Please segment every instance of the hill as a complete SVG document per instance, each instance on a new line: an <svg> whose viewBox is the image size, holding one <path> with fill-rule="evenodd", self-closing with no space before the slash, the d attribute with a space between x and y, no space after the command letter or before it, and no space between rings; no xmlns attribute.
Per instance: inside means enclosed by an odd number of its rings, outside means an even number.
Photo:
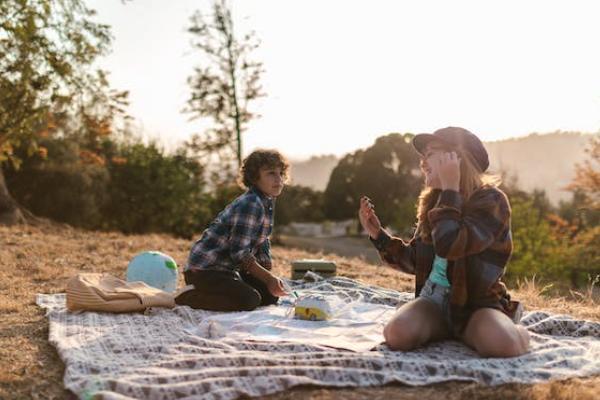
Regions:
<svg viewBox="0 0 600 400"><path fill-rule="evenodd" d="M569 200L571 196L570 192L564 190L565 186L569 184L575 175L575 164L583 162L586 158L585 149L589 143L591 135L572 132L557 132L549 134L532 134L525 137L485 143L490 156L490 165L492 170L498 173L503 172L507 174L509 179L516 176L517 185L524 190L545 189L551 202L556 204L561 200Z"/></svg>
<svg viewBox="0 0 600 400"><path fill-rule="evenodd" d="M586 159L585 149L592 135L573 132L556 132L545 134L533 134L523 137L491 142L484 142L490 157L490 171L497 173L503 173L509 180L516 179L518 186L525 190L544 189L548 195L551 202L556 204L561 200L567 200L571 198L571 194L563 189L574 177L574 167L576 163L580 163ZM314 156L307 160L292 163L292 183L310 187L317 190L325 190L331 172L341 158L331 155L326 156Z"/></svg>
<svg viewBox="0 0 600 400"><path fill-rule="evenodd" d="M292 161L291 170L291 183L293 184L311 187L313 189L322 191L326 188L331 173L339 161L339 158L334 155L322 155L320 156L315 156L303 161Z"/></svg>

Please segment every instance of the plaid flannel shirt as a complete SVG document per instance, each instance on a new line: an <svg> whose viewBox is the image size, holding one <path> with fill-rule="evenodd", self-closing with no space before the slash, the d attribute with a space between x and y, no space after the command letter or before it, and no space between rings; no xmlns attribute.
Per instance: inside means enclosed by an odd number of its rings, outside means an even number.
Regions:
<svg viewBox="0 0 600 400"><path fill-rule="evenodd" d="M221 270L238 270L246 267L251 261L256 261L266 269L271 269L272 263L269 236L272 232L274 211L274 200L264 194L258 189L253 187L232 202L221 212L217 216L203 233L202 237L194 243L190 251L188 262L184 270L204 269Z"/></svg>
<svg viewBox="0 0 600 400"><path fill-rule="evenodd" d="M377 240L372 240L382 259L394 268L415 275L415 295L418 296L431 271L435 254L448 260L447 277L451 284L450 301L454 333L462 331L471 313L478 308L489 307L499 309L511 317L518 303L511 301L505 285L500 281L513 250L510 223L510 206L506 195L498 188L487 186L476 191L466 202L460 193L452 190L440 191L436 205L428 213L428 220L432 227L430 240L422 240L418 227L413 238L408 242L391 236L382 230Z"/></svg>

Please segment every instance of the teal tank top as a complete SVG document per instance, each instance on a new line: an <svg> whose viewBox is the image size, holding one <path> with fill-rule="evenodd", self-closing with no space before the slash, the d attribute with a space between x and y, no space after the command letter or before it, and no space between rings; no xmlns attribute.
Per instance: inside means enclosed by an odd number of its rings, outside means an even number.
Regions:
<svg viewBox="0 0 600 400"><path fill-rule="evenodd" d="M447 278L447 267L448 263L446 259L435 255L431 272L429 276L429 280L438 285L445 287L450 287L450 284Z"/></svg>

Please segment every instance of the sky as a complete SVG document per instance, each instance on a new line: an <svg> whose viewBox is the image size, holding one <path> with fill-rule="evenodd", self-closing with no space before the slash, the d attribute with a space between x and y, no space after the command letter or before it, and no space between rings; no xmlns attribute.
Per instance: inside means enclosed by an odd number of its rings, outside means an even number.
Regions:
<svg viewBox="0 0 600 400"><path fill-rule="evenodd" d="M567 1L503 1L261 0L233 0L232 7L238 36L253 29L262 43L254 57L265 64L261 82L267 95L252 107L262 116L250 124L243 137L245 155L257 147L277 148L290 158L298 160L321 154L341 155L371 145L377 137L392 132L431 132L444 126L463 126L487 141L558 130L589 132L600 132L600 23L600 2L575 0ZM206 122L188 120L190 116L181 112L191 92L186 82L195 67L207 61L191 48L191 35L185 31L195 10L209 11L211 2L206 0L87 0L87 4L98 11L96 21L111 25L114 39L111 53L100 60L98 66L109 71L112 86L130 91L130 112L144 137L158 140L169 148L201 131Z"/></svg>

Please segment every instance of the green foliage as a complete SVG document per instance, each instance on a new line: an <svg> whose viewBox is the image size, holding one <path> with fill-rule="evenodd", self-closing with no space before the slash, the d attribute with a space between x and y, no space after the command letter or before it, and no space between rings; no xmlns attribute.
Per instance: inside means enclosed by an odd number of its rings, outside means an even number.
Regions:
<svg viewBox="0 0 600 400"><path fill-rule="evenodd" d="M527 195L521 194L512 198L512 227L514 251L507 270L507 278L512 279L519 277L530 277L535 276L543 280L550 281L557 287L578 287L586 284L589 276L593 277L600 274L600 227L586 227L580 224L576 225L556 214L554 208L546 210L544 206L545 202L539 200L539 192ZM560 210L567 215L572 215L565 210L565 202ZM573 221L578 221L576 216Z"/></svg>
<svg viewBox="0 0 600 400"><path fill-rule="evenodd" d="M585 150L590 158L581 164L576 165L575 170L575 176L569 188L573 191L579 191L584 197L588 206L592 209L596 210L600 210L600 134L596 134L590 141L589 147Z"/></svg>
<svg viewBox="0 0 600 400"><path fill-rule="evenodd" d="M596 226L586 230L577 235L573 242L573 247L572 252L574 255L574 259L573 264L585 274L596 276L600 275L600 226Z"/></svg>
<svg viewBox="0 0 600 400"><path fill-rule="evenodd" d="M526 276L530 277L534 275L545 280L553 281L556 286L578 287L587 284L590 277L593 279L600 274L600 211L597 200L600 184L598 167L600 160L600 140L596 137L591 140L591 145L588 151L592 159L576 167L576 176L569 188L573 194L572 200L560 202L558 207L553 207L548 201L543 191L523 192L511 184L504 188L509 195L512 205L512 222L514 245L514 253L508 268L508 277Z"/></svg>
<svg viewBox="0 0 600 400"><path fill-rule="evenodd" d="M29 156L37 150L38 133L44 130L48 122L48 116L51 111L69 109L89 89L93 90L96 80L87 71L95 59L106 51L110 42L109 27L92 21L93 11L88 9L81 0L64 0L60 1L44 0L35 1L3 0L0 4L0 164L10 159L17 168L20 162L15 148L25 147Z"/></svg>
<svg viewBox="0 0 600 400"><path fill-rule="evenodd" d="M170 232L180 236L190 237L196 232L202 230L210 217L207 197L204 193L203 167L181 154L165 155L155 144L145 145L139 143L128 146L124 146L117 157L112 157L107 163L107 168L110 175L110 184L108 189L109 199L103 210L103 214L108 217L108 228L119 229L125 232Z"/></svg>
<svg viewBox="0 0 600 400"><path fill-rule="evenodd" d="M128 233L166 232L185 237L190 237L203 230L212 217L215 198L205 193L204 168L181 151L173 155L168 155L154 144L146 145L140 142L118 143L105 139L99 146L101 151L97 154L86 150L73 138L48 138L40 142L47 150L47 158L36 156L27 158L19 170L9 167L5 168L8 183L13 187L15 198L35 214L89 229L116 229Z"/></svg>
<svg viewBox="0 0 600 400"><path fill-rule="evenodd" d="M534 201L530 199L522 199L516 197L511 199L512 213L512 230L514 249L507 272L508 277L531 277L535 275L539 277L546 277L556 272L561 267L556 263L560 261L555 258L550 250L555 244L552 235L551 226L543 213L534 206Z"/></svg>
<svg viewBox="0 0 600 400"><path fill-rule="evenodd" d="M422 180L419 168L419 159L411 144L412 134L390 134L378 138L374 145L364 150L359 150L344 157L332 172L330 179L324 194L324 205L325 215L328 219L337 220L356 217L360 198L363 194L369 196L377 208L377 212L384 225L393 225L397 228L406 229L414 224L415 218L415 204L419 193L422 187Z"/></svg>
<svg viewBox="0 0 600 400"><path fill-rule="evenodd" d="M102 201L101 189L107 175L101 165L103 161L92 144L113 133L115 118L125 115L124 108L127 104L127 92L118 92L110 88L104 72L94 70L93 64L97 57L107 52L111 41L109 26L96 23L93 19L95 11L87 8L82 0L41 0L37 1L3 0L0 4L0 223L10 224L24 220L23 215L10 194L10 181L8 186L3 174L5 164L10 163L13 170L18 169L24 159L38 154L45 155L48 150L39 143L56 134L71 139L76 133L89 140L86 146L82 140L77 141L82 165L75 161L64 163L50 163L37 171L27 183L50 189L61 181L65 187L44 195L46 201L35 197L25 201L33 210L57 219L77 225L94 226L100 217L96 211ZM24 190L24 185L13 189ZM73 204L79 198L80 204ZM77 190L82 190L78 197Z"/></svg>
<svg viewBox="0 0 600 400"><path fill-rule="evenodd" d="M40 142L52 157L46 160L39 155L29 158L21 156L26 160L18 171L8 165L6 168L6 175L7 185L11 187L13 194L19 203L35 214L46 217L75 226L90 228L98 227L104 219L101 213L101 207L107 199L106 193L110 175L103 165L82 162L79 156L80 148L78 144L72 141L63 139L45 139Z"/></svg>
<svg viewBox="0 0 600 400"><path fill-rule="evenodd" d="M324 220L323 207L323 193L304 186L296 185L290 185L285 187L281 195L277 198L276 213L276 224L279 226L288 224L292 222L320 222Z"/></svg>
<svg viewBox="0 0 600 400"><path fill-rule="evenodd" d="M592 207L589 202L589 199L585 192L579 189L575 189L573 192L573 198L569 201L560 201L557 212L559 216L574 225L578 227L579 230L592 228L600 225L600 208Z"/></svg>
<svg viewBox="0 0 600 400"><path fill-rule="evenodd" d="M208 195L208 202L211 218L213 218L227 206L233 200L244 192L244 191L238 184L233 181L225 182L222 181L214 184Z"/></svg>

